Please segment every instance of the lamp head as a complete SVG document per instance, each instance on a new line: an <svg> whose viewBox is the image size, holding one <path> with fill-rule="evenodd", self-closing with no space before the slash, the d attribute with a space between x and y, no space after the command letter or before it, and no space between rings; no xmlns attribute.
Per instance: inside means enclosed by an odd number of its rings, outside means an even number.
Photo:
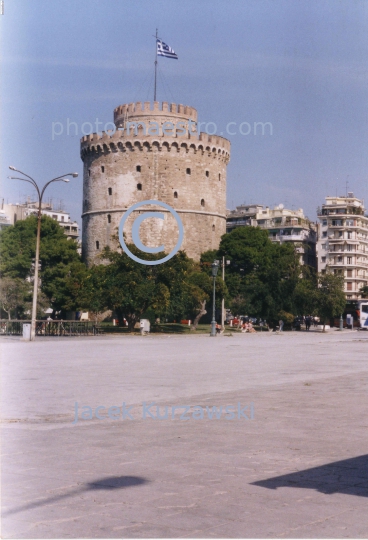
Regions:
<svg viewBox="0 0 368 540"><path fill-rule="evenodd" d="M72 172L72 177L74 178L78 177L78 173L74 172L73 174Z"/></svg>
<svg viewBox="0 0 368 540"><path fill-rule="evenodd" d="M219 267L219 263L218 261L214 261L211 266L212 272L212 276L215 277L217 276L218 271Z"/></svg>
<svg viewBox="0 0 368 540"><path fill-rule="evenodd" d="M60 179L64 182L68 183L70 180L66 178L65 178Z"/></svg>
<svg viewBox="0 0 368 540"><path fill-rule="evenodd" d="M11 166L9 166L9 169L15 171L16 171L15 167Z"/></svg>

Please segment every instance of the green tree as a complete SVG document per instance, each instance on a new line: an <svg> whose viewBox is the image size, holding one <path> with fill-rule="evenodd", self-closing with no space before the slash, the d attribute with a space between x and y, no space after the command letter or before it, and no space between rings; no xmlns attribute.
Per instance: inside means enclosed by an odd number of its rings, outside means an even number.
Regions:
<svg viewBox="0 0 368 540"><path fill-rule="evenodd" d="M359 292L360 292L361 295L363 299L368 298L368 286L366 285L362 287L361 287Z"/></svg>
<svg viewBox="0 0 368 540"><path fill-rule="evenodd" d="M231 261L231 265L226 269L226 284L232 299L232 309L238 314L242 313L265 318L269 321L277 321L280 310L293 313L295 309L293 295L301 273L298 253L292 243L272 243L268 236L268 232L257 227L241 227L222 237L217 259L224 256Z"/></svg>
<svg viewBox="0 0 368 540"><path fill-rule="evenodd" d="M16 278L5 277L1 280L0 297L0 307L7 314L9 321L12 317L15 319L19 318L26 308L27 298L30 288L28 283L20 279Z"/></svg>
<svg viewBox="0 0 368 540"><path fill-rule="evenodd" d="M319 315L323 324L323 330L324 332L326 323L329 319L339 315L343 312L346 304L346 300L344 292L344 277L341 275L336 275L329 271L325 273L318 273L318 287L316 297L316 303L318 315Z"/></svg>
<svg viewBox="0 0 368 540"><path fill-rule="evenodd" d="M40 268L41 290L47 297L54 310L69 309L75 309L67 284L68 280L73 273L77 274L84 271L84 266L78 253L77 243L67 238L62 229L55 220L47 216L42 216L41 223L40 250ZM15 225L0 231L0 248L1 254L0 273L2 277L9 277L24 280L33 276L33 263L35 256L37 225L37 220L36 216L30 216L26 220L18 221Z"/></svg>

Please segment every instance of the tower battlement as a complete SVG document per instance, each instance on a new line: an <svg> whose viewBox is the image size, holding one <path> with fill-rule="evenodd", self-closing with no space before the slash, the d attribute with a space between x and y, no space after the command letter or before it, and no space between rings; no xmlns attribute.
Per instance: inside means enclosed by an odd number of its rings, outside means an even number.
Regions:
<svg viewBox="0 0 368 540"><path fill-rule="evenodd" d="M146 117L164 117L175 118L178 120L188 120L197 121L197 112L195 108L186 105L171 103L165 101L161 103L155 100L151 106L150 100L145 102L138 102L121 105L114 109L114 121L117 126L128 119L128 120Z"/></svg>

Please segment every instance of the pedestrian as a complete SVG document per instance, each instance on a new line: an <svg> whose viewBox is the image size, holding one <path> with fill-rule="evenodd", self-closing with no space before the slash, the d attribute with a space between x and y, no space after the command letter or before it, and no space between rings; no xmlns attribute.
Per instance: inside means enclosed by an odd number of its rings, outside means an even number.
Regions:
<svg viewBox="0 0 368 540"><path fill-rule="evenodd" d="M310 330L311 322L311 317L309 316L307 316L305 320L306 327L306 331L309 331Z"/></svg>
<svg viewBox="0 0 368 540"><path fill-rule="evenodd" d="M283 331L284 322L281 318L279 321L279 330L280 332Z"/></svg>

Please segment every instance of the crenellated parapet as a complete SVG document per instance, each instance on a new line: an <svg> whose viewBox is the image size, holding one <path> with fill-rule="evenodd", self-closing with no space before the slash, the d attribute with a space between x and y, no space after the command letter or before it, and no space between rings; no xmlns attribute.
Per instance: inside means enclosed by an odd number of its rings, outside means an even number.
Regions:
<svg viewBox="0 0 368 540"><path fill-rule="evenodd" d="M161 102L155 101L151 104L150 100L145 102L138 102L121 105L114 109L114 121L117 126L128 120L135 118L152 117L167 117L179 120L179 119L197 121L197 111L195 108L185 105L166 102Z"/></svg>
<svg viewBox="0 0 368 540"><path fill-rule="evenodd" d="M114 133L105 132L92 134L84 136L81 140L81 156L82 160L92 153L97 154L101 153L142 151L153 152L171 152L196 153L210 155L223 160L228 163L230 156L230 141L220 136L212 135L202 132L198 136L197 134L191 135L188 133L174 137L156 136L145 135L137 129L137 135L125 135L122 130L118 130Z"/></svg>

